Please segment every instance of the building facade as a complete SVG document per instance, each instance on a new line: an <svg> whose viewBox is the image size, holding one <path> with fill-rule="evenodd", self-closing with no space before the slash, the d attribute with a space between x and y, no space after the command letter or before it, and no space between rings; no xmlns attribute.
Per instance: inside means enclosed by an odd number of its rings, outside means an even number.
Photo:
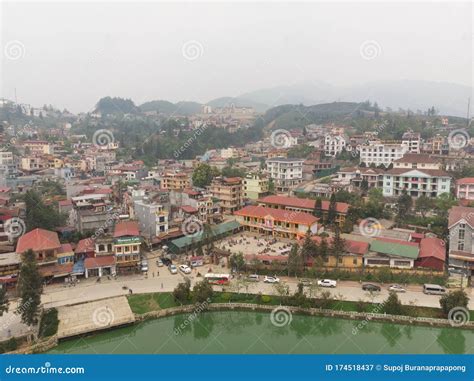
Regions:
<svg viewBox="0 0 474 381"><path fill-rule="evenodd" d="M304 160L278 157L276 158L267 159L266 164L267 168L267 172L270 178L274 180L275 187L276 192L286 192L301 183L303 178L303 164Z"/></svg>

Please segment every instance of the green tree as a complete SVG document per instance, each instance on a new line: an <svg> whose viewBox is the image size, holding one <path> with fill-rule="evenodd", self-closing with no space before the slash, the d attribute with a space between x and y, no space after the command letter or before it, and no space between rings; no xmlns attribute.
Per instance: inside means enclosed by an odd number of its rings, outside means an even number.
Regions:
<svg viewBox="0 0 474 381"><path fill-rule="evenodd" d="M210 302L211 298L212 298L213 292L212 285L205 279L195 284L193 288L193 300L195 303L199 303Z"/></svg>
<svg viewBox="0 0 474 381"><path fill-rule="evenodd" d="M451 194L447 193L443 193L435 199L435 208L438 215L442 218L446 218L448 216L449 208L450 210L453 206L457 205L457 202Z"/></svg>
<svg viewBox="0 0 474 381"><path fill-rule="evenodd" d="M344 239L340 236L340 229L336 224L335 229L335 236L334 236L330 250L331 254L336 258L336 266L337 268L339 264L339 260L340 256L344 254L345 250L346 243Z"/></svg>
<svg viewBox="0 0 474 381"><path fill-rule="evenodd" d="M292 247L288 257L288 265L287 263L288 271L288 276L295 275L297 275L300 270L304 265L301 254L299 252L297 243L296 245L295 243Z"/></svg>
<svg viewBox="0 0 474 381"><path fill-rule="evenodd" d="M446 317L452 309L456 307L461 307L466 308L469 302L469 298L464 290L457 290L456 291L452 291L444 295L440 299L440 305Z"/></svg>
<svg viewBox="0 0 474 381"><path fill-rule="evenodd" d="M369 188L368 181L365 179L364 178L361 182L361 183L360 187L363 194L367 194Z"/></svg>
<svg viewBox="0 0 474 381"><path fill-rule="evenodd" d="M242 252L238 252L240 253L232 254L229 259L230 267L238 272L240 272L244 269L245 265L245 260Z"/></svg>
<svg viewBox="0 0 474 381"><path fill-rule="evenodd" d="M275 192L275 184L273 179L271 178L270 177L268 184L268 190L270 194L274 194Z"/></svg>
<svg viewBox="0 0 474 381"><path fill-rule="evenodd" d="M432 200L425 195L421 195L415 202L415 210L421 214L423 219L424 217L425 219L427 212L428 212L433 208L433 204Z"/></svg>
<svg viewBox="0 0 474 381"><path fill-rule="evenodd" d="M319 246L319 254L322 259L327 258L329 254L329 246L327 241L325 237L322 237L321 242Z"/></svg>
<svg viewBox="0 0 474 381"><path fill-rule="evenodd" d="M216 169L205 163L200 163L193 172L192 179L193 185L199 187L203 188L209 185L214 177L219 175Z"/></svg>
<svg viewBox="0 0 474 381"><path fill-rule="evenodd" d="M8 312L9 307L9 303L6 290L6 286L0 286L0 317L4 315L3 314L4 312Z"/></svg>
<svg viewBox="0 0 474 381"><path fill-rule="evenodd" d="M404 222L409 215L412 207L413 201L412 203L412 198L405 192L398 198L397 203L398 211L397 216L397 220L400 222Z"/></svg>
<svg viewBox="0 0 474 381"><path fill-rule="evenodd" d="M315 217L322 218L323 214L322 213L322 202L321 198L317 198L315 202L314 211L313 209L313 214Z"/></svg>
<svg viewBox="0 0 474 381"><path fill-rule="evenodd" d="M35 254L31 249L22 254L22 263L20 269L18 285L20 296L20 302L19 309L21 312L21 318L22 322L30 326L37 324L39 313L39 309L41 302L41 296L43 289L42 279L38 270Z"/></svg>
<svg viewBox="0 0 474 381"><path fill-rule="evenodd" d="M313 240L311 238L311 233L309 229L308 228L301 250L301 254L302 256L304 264L308 258L313 258L317 256L317 246Z"/></svg>
<svg viewBox="0 0 474 381"><path fill-rule="evenodd" d="M51 205L46 205L39 194L33 190L29 190L23 197L26 207L26 225L28 231L38 228L42 228L48 230L52 230L65 224L66 216L62 215Z"/></svg>
<svg viewBox="0 0 474 381"><path fill-rule="evenodd" d="M393 291L392 290L389 294L388 298L386 300L383 304L385 313L393 315L403 315L404 311L403 305L402 304L399 299L397 294Z"/></svg>
<svg viewBox="0 0 474 381"><path fill-rule="evenodd" d="M328 214L327 220L327 224L329 225L333 225L335 222L337 214L336 205L336 195L333 193L332 192L330 199Z"/></svg>

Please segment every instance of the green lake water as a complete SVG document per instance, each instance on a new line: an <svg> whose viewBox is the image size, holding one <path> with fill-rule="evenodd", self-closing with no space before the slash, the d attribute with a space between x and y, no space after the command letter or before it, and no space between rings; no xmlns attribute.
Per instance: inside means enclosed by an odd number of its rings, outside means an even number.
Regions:
<svg viewBox="0 0 474 381"><path fill-rule="evenodd" d="M368 322L365 326L361 321L294 315L290 323L279 327L272 324L269 313L236 311L200 313L198 317L190 321L188 315L180 315L142 322L139 324L62 342L48 353L105 354L113 353L122 354L237 354L243 353L256 354L362 354L366 353L379 354L403 354L407 353L432 354L474 354L474 331L451 328L436 328Z"/></svg>

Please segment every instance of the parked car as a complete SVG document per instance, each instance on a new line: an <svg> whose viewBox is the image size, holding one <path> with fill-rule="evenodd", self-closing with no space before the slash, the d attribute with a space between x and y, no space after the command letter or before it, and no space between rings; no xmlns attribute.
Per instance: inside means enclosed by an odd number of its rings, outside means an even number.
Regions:
<svg viewBox="0 0 474 381"><path fill-rule="evenodd" d="M162 261L165 266L170 266L172 264L172 260L168 258L164 257L160 259L162 260Z"/></svg>
<svg viewBox="0 0 474 381"><path fill-rule="evenodd" d="M308 287L312 285L314 283L309 279L302 279L298 282L300 283L304 286L308 286Z"/></svg>
<svg viewBox="0 0 474 381"><path fill-rule="evenodd" d="M278 278L274 276L265 276L264 281L264 283L278 283L280 282L279 278Z"/></svg>
<svg viewBox="0 0 474 381"><path fill-rule="evenodd" d="M318 286L325 287L330 287L335 288L337 286L337 282L335 280L327 279L322 279L324 280L320 280L316 283L318 283Z"/></svg>
<svg viewBox="0 0 474 381"><path fill-rule="evenodd" d="M252 282L259 282L259 275L255 274L252 274L247 276L246 280Z"/></svg>
<svg viewBox="0 0 474 381"><path fill-rule="evenodd" d="M141 271L143 272L147 272L148 270L148 261L145 259L144 258L141 262Z"/></svg>
<svg viewBox="0 0 474 381"><path fill-rule="evenodd" d="M175 265L171 264L168 267L169 270L171 274L177 274L178 270L177 272L177 267Z"/></svg>
<svg viewBox="0 0 474 381"><path fill-rule="evenodd" d="M190 274L191 272L191 268L189 266L185 265L179 265L179 270L184 273L186 274Z"/></svg>
<svg viewBox="0 0 474 381"><path fill-rule="evenodd" d="M393 285L392 285L387 289L390 291L398 292L403 293L407 292L406 291L406 289L399 285L395 284Z"/></svg>
<svg viewBox="0 0 474 381"><path fill-rule="evenodd" d="M164 265L163 261L160 259L159 258L156 262L157 267L163 267Z"/></svg>
<svg viewBox="0 0 474 381"><path fill-rule="evenodd" d="M362 285L362 289L365 291L381 291L381 287L375 284L367 283Z"/></svg>

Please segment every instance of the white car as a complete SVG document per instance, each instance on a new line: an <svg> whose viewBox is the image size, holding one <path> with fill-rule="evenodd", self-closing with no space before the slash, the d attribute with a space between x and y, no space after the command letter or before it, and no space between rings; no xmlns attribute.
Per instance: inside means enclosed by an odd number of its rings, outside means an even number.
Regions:
<svg viewBox="0 0 474 381"><path fill-rule="evenodd" d="M189 266L185 265L180 265L179 268L180 271L186 274L190 274L191 272L191 268Z"/></svg>
<svg viewBox="0 0 474 381"><path fill-rule="evenodd" d="M337 282L335 280L327 279L322 279L324 280L320 280L317 282L318 286L325 287L330 287L335 288L337 286Z"/></svg>
<svg viewBox="0 0 474 381"><path fill-rule="evenodd" d="M177 269L175 265L171 264L168 267L171 274L177 274Z"/></svg>
<svg viewBox="0 0 474 381"><path fill-rule="evenodd" d="M264 281L266 283L278 283L280 282L279 278L272 276L274 277L270 276L265 276Z"/></svg>
<svg viewBox="0 0 474 381"><path fill-rule="evenodd" d="M141 271L144 272L148 272L148 261L144 259L143 261L142 259L141 266Z"/></svg>
<svg viewBox="0 0 474 381"><path fill-rule="evenodd" d="M405 289L399 285L395 284L393 285L391 285L388 290L390 291L399 292L403 293L406 292L406 289Z"/></svg>

